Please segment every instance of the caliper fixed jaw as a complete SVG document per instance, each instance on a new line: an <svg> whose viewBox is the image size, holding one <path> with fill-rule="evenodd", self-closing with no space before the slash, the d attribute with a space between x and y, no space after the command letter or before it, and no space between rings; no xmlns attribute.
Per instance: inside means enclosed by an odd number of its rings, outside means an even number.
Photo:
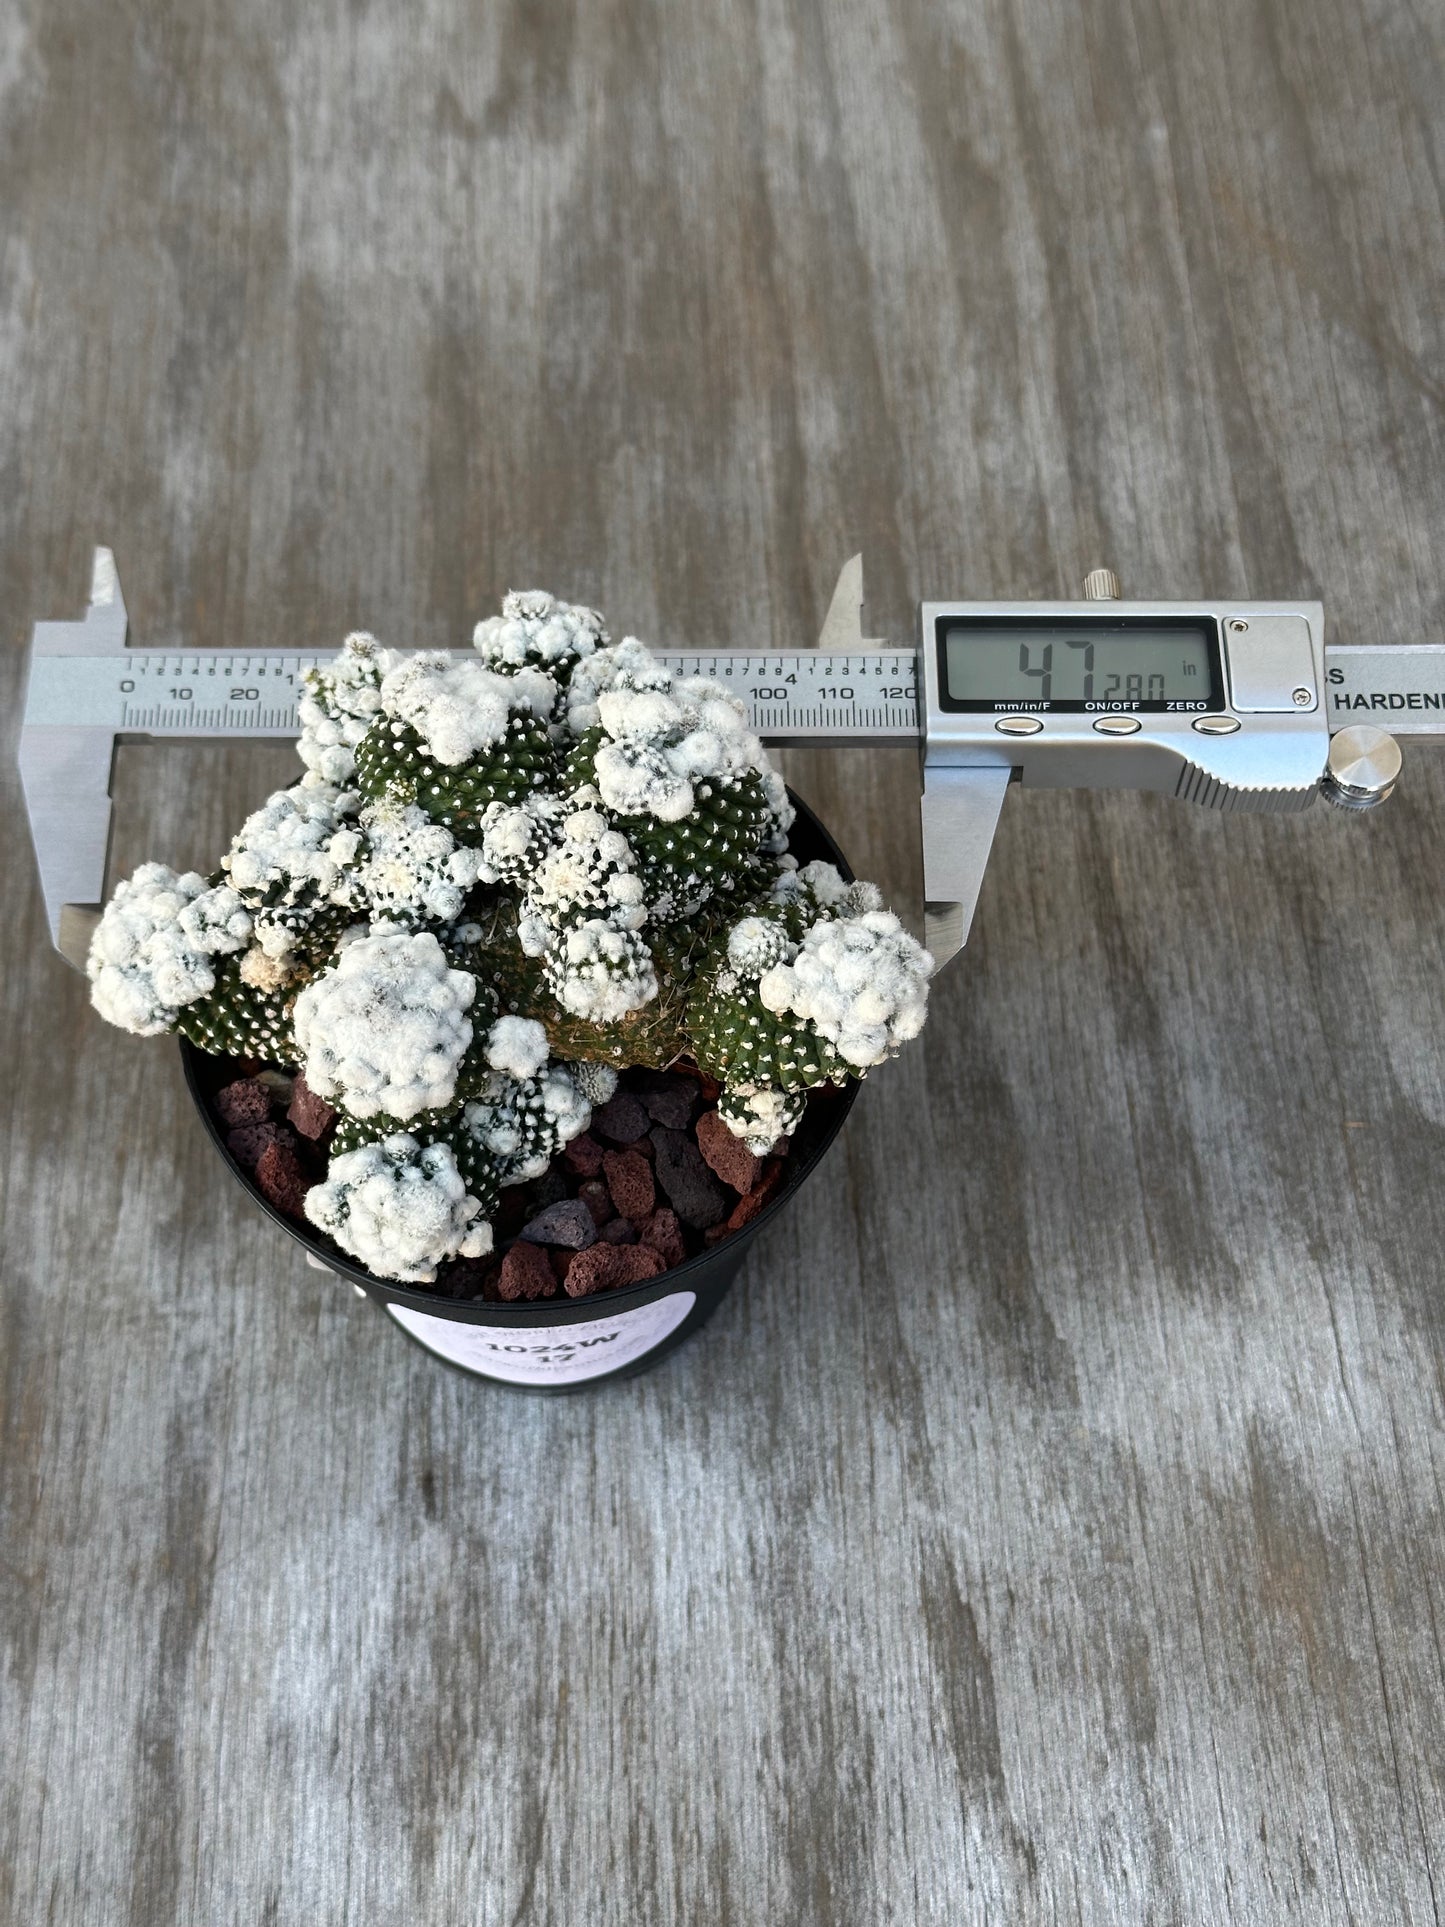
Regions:
<svg viewBox="0 0 1445 1927"><path fill-rule="evenodd" d="M18 761L37 857L47 921L53 943L69 963L83 970L102 907L92 899L97 879L103 883L111 829L111 786L115 736L110 728L52 720L31 720L27 701L27 720L21 735ZM42 660L59 656L108 656L126 653L128 618L112 552L103 546L94 550L90 602L80 620L36 622L33 633L30 676Z"/></svg>

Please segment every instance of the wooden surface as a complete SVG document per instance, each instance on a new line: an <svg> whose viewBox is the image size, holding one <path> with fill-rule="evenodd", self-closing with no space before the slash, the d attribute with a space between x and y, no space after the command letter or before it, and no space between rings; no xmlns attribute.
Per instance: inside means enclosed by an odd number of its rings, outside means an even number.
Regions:
<svg viewBox="0 0 1445 1927"><path fill-rule="evenodd" d="M760 1246L714 1325L649 1378L568 1401L528 1401L437 1369L249 1210L194 1127L173 1048L107 1032L48 949L7 750L0 969L4 1336L0 1916L13 1923L819 1923L1437 1922L1445 1863L1441 1573L1445 755L1412 759L1398 799L1374 819L1223 820L1158 799L1012 796L968 953L940 982L926 1042L873 1081L821 1176ZM794 644L813 635L841 558L864 547L873 633L905 638L917 596L1060 594L1105 561L1136 591L1323 595L1339 638L1444 637L1439 12L1338 0L681 3L313 5L10 0L0 21L0 709L12 739L30 621L79 610L94 541L115 546L138 640L203 646L334 640L360 622L397 644L455 644L509 586L549 585L669 644ZM280 752L169 750L124 754L116 861L206 859L288 763ZM917 914L908 758L795 758L791 773L867 870Z"/></svg>

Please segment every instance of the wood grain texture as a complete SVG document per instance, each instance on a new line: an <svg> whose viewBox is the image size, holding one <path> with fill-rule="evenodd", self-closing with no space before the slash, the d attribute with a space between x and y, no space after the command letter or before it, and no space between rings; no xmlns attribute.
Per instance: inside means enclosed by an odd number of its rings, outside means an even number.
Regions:
<svg viewBox="0 0 1445 1927"><path fill-rule="evenodd" d="M1033 0L650 0L251 4L10 0L0 13L0 680L3 1360L0 1918L17 1923L854 1923L1438 1922L1445 1855L1442 1500L1445 758L1420 755L1378 819L1221 820L1152 798L1011 797L969 952L940 982L927 1041L871 1084L824 1172L761 1244L715 1324L648 1378L567 1401L527 1401L437 1369L250 1212L194 1129L173 1051L106 1032L46 945L11 755L29 622L79 607L95 540L115 546L138 639L198 646L337 638L360 622L398 644L454 644L509 586L544 582L668 643L790 645L814 632L840 559L865 548L873 632L903 638L922 594L1059 594L1104 560L1135 590L1324 595L1338 636L1442 636L1441 17L1415 5ZM116 862L204 860L287 765L277 751L127 751ZM868 870L917 912L908 759L798 756L789 771Z"/></svg>

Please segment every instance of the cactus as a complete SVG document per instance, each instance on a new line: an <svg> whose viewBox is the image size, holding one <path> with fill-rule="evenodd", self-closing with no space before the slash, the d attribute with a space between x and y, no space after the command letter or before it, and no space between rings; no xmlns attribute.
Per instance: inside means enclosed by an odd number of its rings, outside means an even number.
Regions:
<svg viewBox="0 0 1445 1927"><path fill-rule="evenodd" d="M298 710L301 732L297 750L308 772L303 782L344 789L355 780L355 750L381 708L380 688L384 675L402 659L381 648L371 635L359 632L349 635L334 662L305 672Z"/></svg>
<svg viewBox="0 0 1445 1927"><path fill-rule="evenodd" d="M238 956L228 956L217 965L214 989L178 1010L175 1027L199 1049L214 1054L260 1058L289 1064L296 1054L291 1010L303 976L293 975L285 965L277 966L257 948Z"/></svg>
<svg viewBox="0 0 1445 1927"><path fill-rule="evenodd" d="M434 652L411 657L387 674L380 685L380 711L355 748L356 776L361 791L372 803L415 804L435 821L454 831L473 830L490 803L518 802L547 782L554 760L547 724L558 694L556 684L540 671L525 668L504 676L475 661L456 662Z"/></svg>
<svg viewBox="0 0 1445 1927"><path fill-rule="evenodd" d="M500 1191L538 1176L612 1094L618 1069L690 1059L722 1086L718 1116L760 1156L799 1123L811 1089L865 1075L922 1026L931 959L883 908L874 886L846 882L831 864L797 866L785 847L792 816L786 793L734 697L706 679L674 677L634 638L613 646L596 612L527 591L475 628L473 656L398 655L357 633L330 665L309 673L301 703L303 777L248 817L213 878L147 864L116 889L91 946L92 1001L109 1020L143 1035L178 1029L203 1050L304 1070L310 1091L336 1108L327 1178L305 1195L308 1219L379 1277L424 1282L447 1260L487 1252Z"/></svg>
<svg viewBox="0 0 1445 1927"><path fill-rule="evenodd" d="M542 668L560 684L569 682L576 665L607 645L609 639L603 620L597 612L581 606L564 604L543 591L513 592L505 597L500 615L477 623L472 643L486 664L504 674L529 666Z"/></svg>

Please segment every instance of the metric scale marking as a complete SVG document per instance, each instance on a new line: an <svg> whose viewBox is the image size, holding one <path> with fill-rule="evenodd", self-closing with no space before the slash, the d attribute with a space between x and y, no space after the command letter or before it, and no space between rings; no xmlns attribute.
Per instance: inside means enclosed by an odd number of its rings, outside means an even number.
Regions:
<svg viewBox="0 0 1445 1927"><path fill-rule="evenodd" d="M1007 784L1154 789L1219 810L1294 811L1321 793L1354 810L1385 800L1399 775L1398 733L1421 743L1445 742L1445 644L1325 647L1319 603L1122 601L1110 571L1092 573L1082 602L924 603L917 650L863 639L861 556L844 565L817 646L795 652L662 651L658 660L678 673L714 677L742 701L758 734L772 746L905 747L921 751L924 879L928 943L941 964L965 943ZM104 893L113 753L117 741L294 738L301 676L336 653L305 648L201 653L132 649L112 555L97 549L90 607L80 621L35 624L19 760L52 938L69 961L82 966Z"/></svg>
<svg viewBox="0 0 1445 1927"><path fill-rule="evenodd" d="M26 726L105 727L122 734L177 736L190 729L202 737L227 735L293 737L298 733L297 707L302 674L329 659L324 652L176 654L127 649L124 655L89 658L53 655L33 657L26 707Z"/></svg>
<svg viewBox="0 0 1445 1927"><path fill-rule="evenodd" d="M258 657L247 654L215 659L194 655L137 663L136 672L119 680L116 693L123 698L118 726L122 732L174 734L187 725L206 734L296 735L298 699L301 675L323 659L313 654L289 659L274 654Z"/></svg>
<svg viewBox="0 0 1445 1927"><path fill-rule="evenodd" d="M770 746L916 747L919 741L918 662L916 650L860 650L841 654L816 650L758 655L657 651L659 663L682 676L704 676L721 683L747 706L753 730Z"/></svg>

